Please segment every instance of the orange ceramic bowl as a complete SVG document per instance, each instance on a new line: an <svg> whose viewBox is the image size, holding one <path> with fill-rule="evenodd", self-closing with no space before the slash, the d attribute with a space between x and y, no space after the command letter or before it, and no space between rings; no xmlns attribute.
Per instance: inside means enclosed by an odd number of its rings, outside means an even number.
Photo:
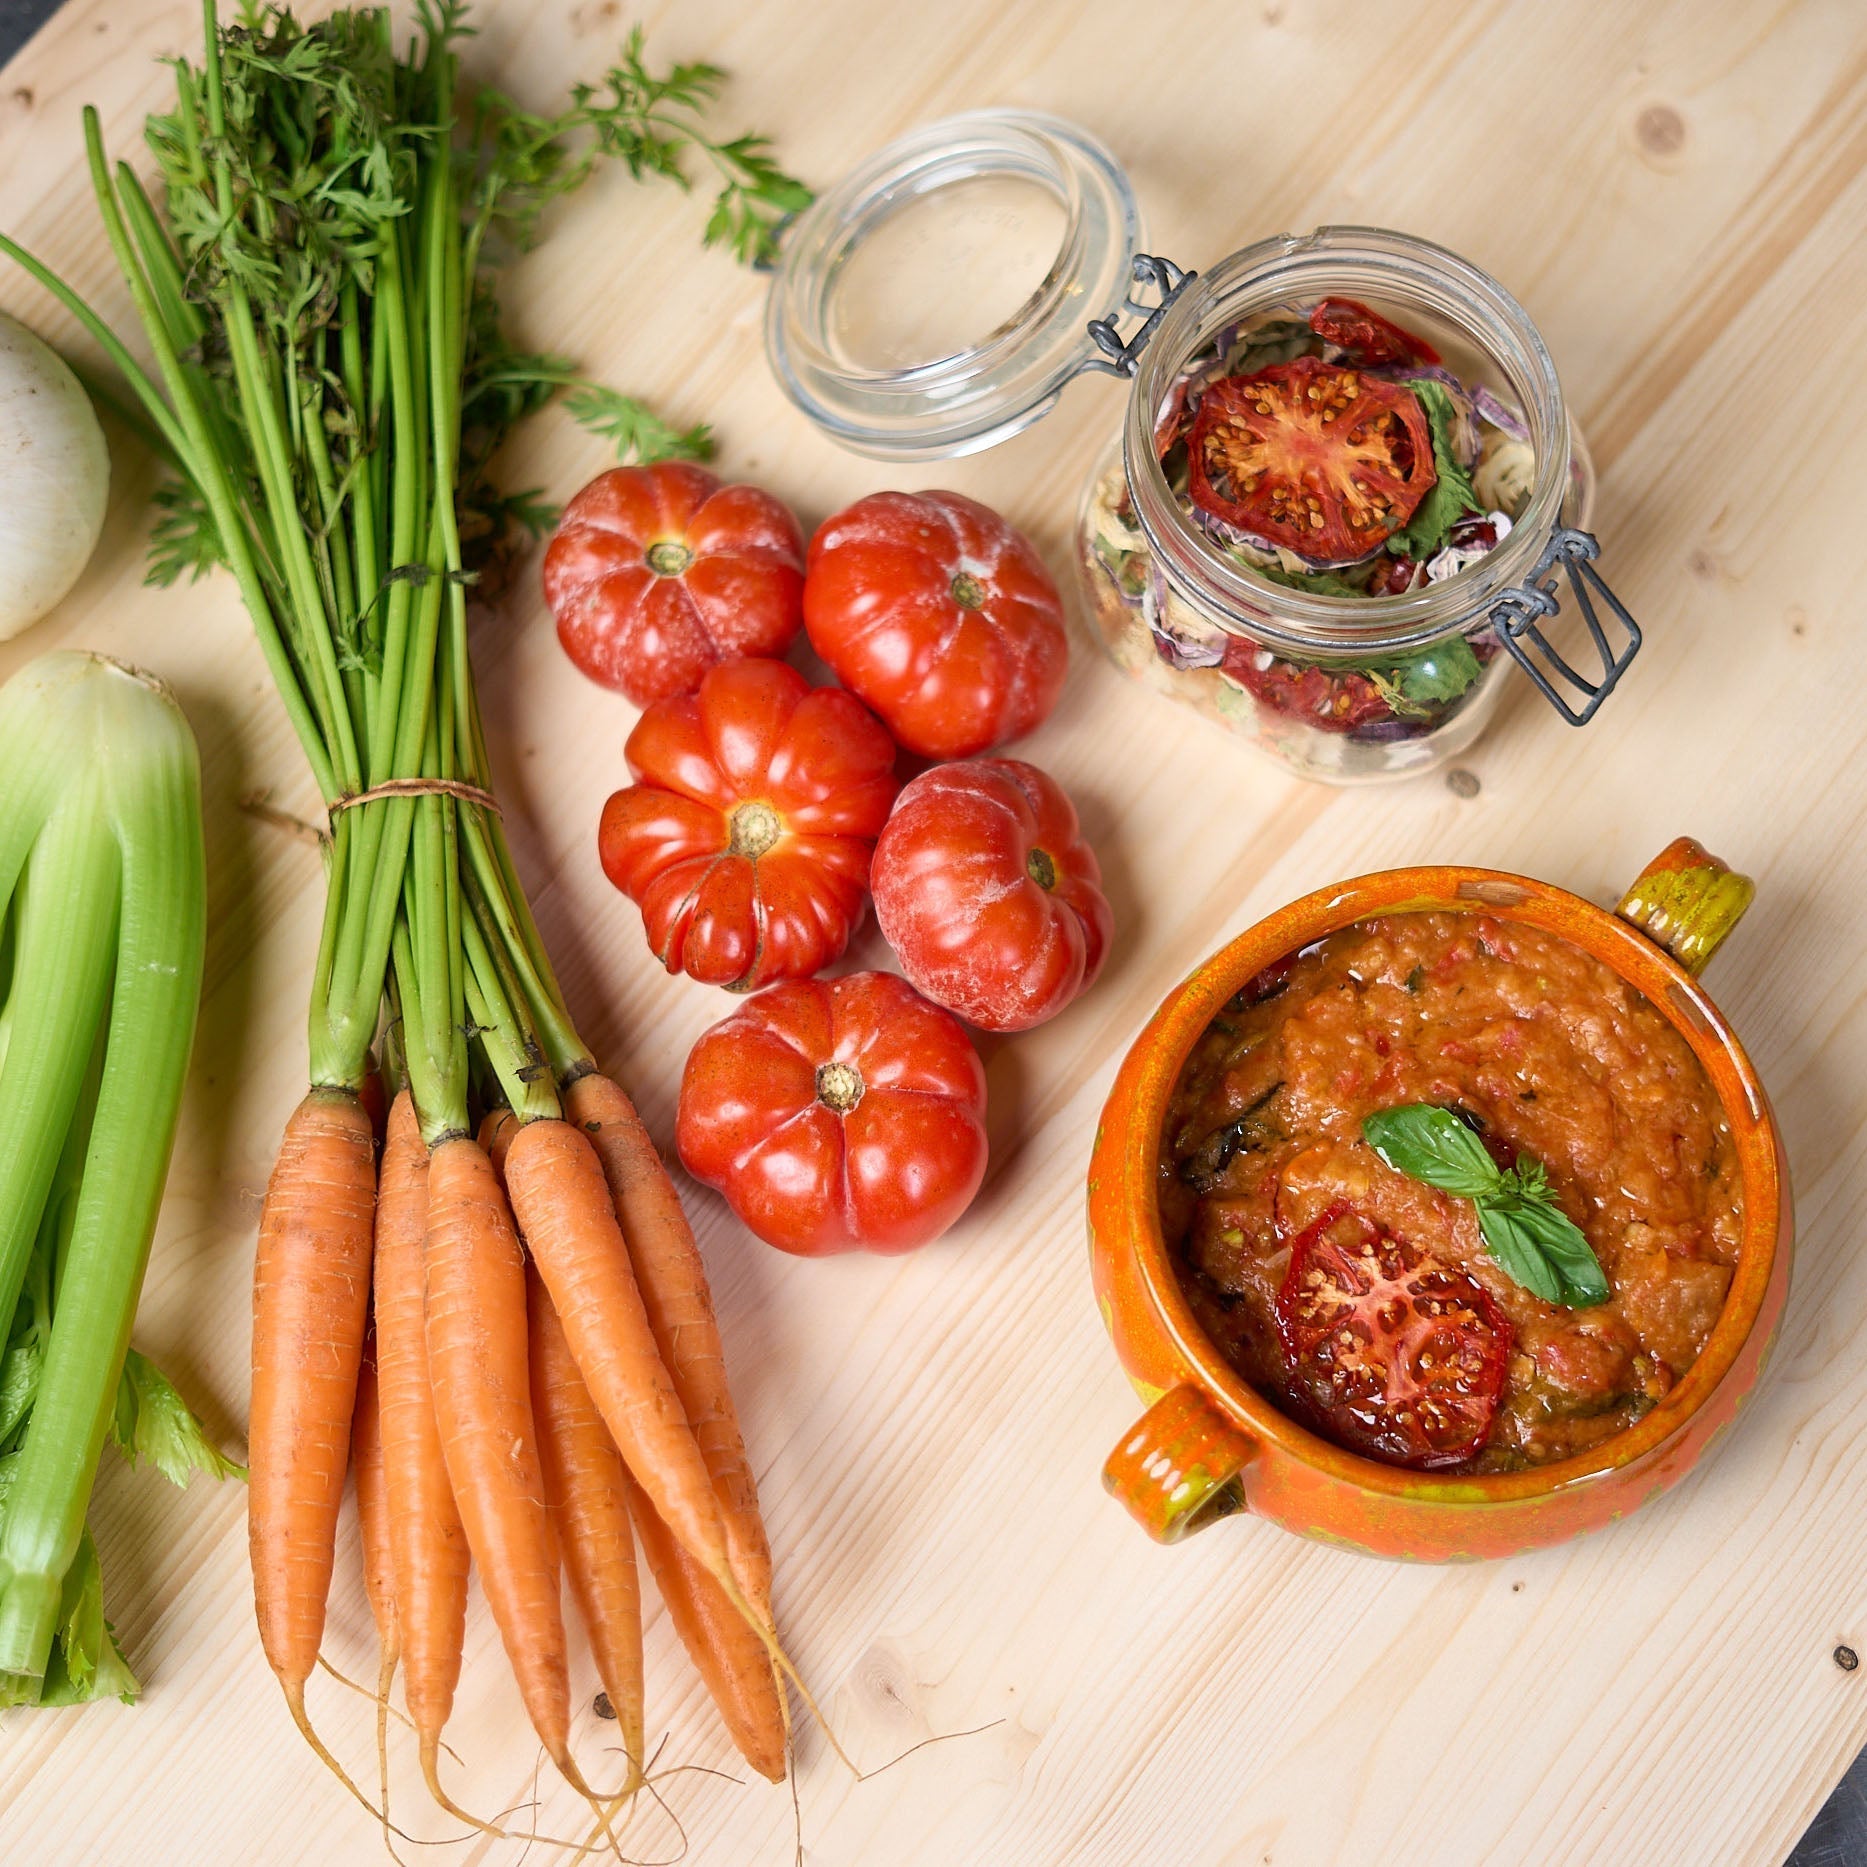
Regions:
<svg viewBox="0 0 1867 1867"><path fill-rule="evenodd" d="M1168 1542L1243 1508L1299 1533L1384 1556L1432 1561L1502 1557L1603 1527L1679 1480L1730 1422L1760 1376L1788 1291L1793 1223L1786 1162L1770 1104L1743 1049L1696 975L1748 904L1752 885L1684 838L1650 865L1614 914L1542 881L1488 870L1439 866L1382 872L1317 891L1256 924L1201 966L1169 996L1126 1056L1099 1125L1088 1182L1091 1265L1098 1302L1122 1364L1150 1407L1107 1462L1104 1481L1155 1538ZM1410 911L1480 912L1549 930L1604 961L1660 1009L1694 1050L1721 1100L1737 1152L1744 1196L1744 1234L1726 1303L1696 1364L1640 1421L1580 1456L1533 1469L1479 1477L1402 1470L1354 1455L1310 1433L1248 1384L1203 1335L1182 1292L1159 1224L1155 1186L1165 1109L1186 1057L1215 1014L1241 986L1282 956L1370 915Z"/></svg>

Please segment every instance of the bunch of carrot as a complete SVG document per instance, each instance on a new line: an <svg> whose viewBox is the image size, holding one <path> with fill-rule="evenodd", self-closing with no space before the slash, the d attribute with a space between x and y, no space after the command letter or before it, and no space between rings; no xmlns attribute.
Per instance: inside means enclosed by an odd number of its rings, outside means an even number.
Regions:
<svg viewBox="0 0 1867 1867"><path fill-rule="evenodd" d="M458 84L459 4L424 0L416 40L398 53L386 11L343 9L307 26L270 7L223 28L208 0L202 69L176 61L177 107L149 122L166 214L86 119L94 193L153 356L153 373L44 265L0 240L103 344L129 389L126 410L171 462L156 539L156 575L231 569L330 814L326 911L310 1006L310 1091L289 1121L265 1201L255 1276L250 1547L262 1641L298 1724L321 1642L340 1497L355 1450L373 1599L437 1797L436 1756L460 1669L466 1569L476 1563L532 1724L566 1779L589 1793L568 1746L569 1686L558 1572L567 1569L638 1778L642 1745L640 1620L631 1526L742 1750L766 1774L783 1773L788 1725L771 1604L771 1565L700 1260L673 1187L632 1106L577 1036L511 859L494 796L466 639L467 588L510 525L548 518L530 496L494 493L485 466L507 429L573 376L561 360L517 352L502 335L489 255L537 238L542 210L606 156L680 182L682 150L702 150L723 178L707 233L750 259L769 249L774 218L808 198L753 138L709 140L699 117L721 74L694 63L651 74L633 36L615 67L553 118ZM628 400L583 384L572 407L638 457L704 447L704 430L678 435ZM379 1037L401 1082L380 1158L363 1095ZM474 1106L494 1099L510 1113L491 1154L475 1133Z"/></svg>
<svg viewBox="0 0 1867 1867"><path fill-rule="evenodd" d="M632 1769L626 1792L642 1779L645 1731L637 1536L674 1624L748 1762L775 1781L785 1773L788 1714L772 1651L771 1558L731 1396L706 1276L676 1190L631 1103L615 1082L591 1069L564 1085L561 1117L488 1114L479 1137L449 1134L430 1150L406 1089L393 1100L379 1166L364 1104L314 1089L289 1123L262 1215L256 1290L250 1535L265 1650L304 1729L304 1690L319 1653L347 1462L355 1465L366 1582L383 1649L382 1693L398 1665L426 1780L441 1804L466 1817L439 1784L438 1753L460 1671L469 1562L476 1562L533 1726L567 1780L588 1791L568 1748L569 1684L558 1565L567 1573Z"/></svg>

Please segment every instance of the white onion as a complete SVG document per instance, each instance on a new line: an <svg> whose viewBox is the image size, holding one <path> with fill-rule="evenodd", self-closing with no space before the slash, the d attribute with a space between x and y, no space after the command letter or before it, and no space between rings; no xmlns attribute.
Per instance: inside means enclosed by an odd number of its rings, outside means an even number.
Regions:
<svg viewBox="0 0 1867 1867"><path fill-rule="evenodd" d="M81 384L59 356L22 324L0 312L0 641L17 635L47 614L74 586L94 550L102 528L108 493L109 461L102 429Z"/></svg>

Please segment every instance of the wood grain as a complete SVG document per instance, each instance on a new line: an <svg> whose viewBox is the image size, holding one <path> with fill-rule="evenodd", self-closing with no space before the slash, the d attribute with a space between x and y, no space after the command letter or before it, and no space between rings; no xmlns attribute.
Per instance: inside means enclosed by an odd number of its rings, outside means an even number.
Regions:
<svg viewBox="0 0 1867 1867"><path fill-rule="evenodd" d="M772 131L791 164L822 181L916 120L989 102L1057 110L1089 124L1129 163L1158 250L1196 266L1280 227L1361 220L1401 226L1467 252L1531 305L1601 465L1605 565L1648 629L1647 650L1598 723L1578 736L1524 690L1468 762L1481 788L1466 800L1435 779L1347 795L1299 785L1122 679L1081 634L1062 708L1022 750L1064 779L1106 857L1121 937L1105 982L1062 1020L987 1051L994 1164L978 1205L949 1242L903 1261L790 1262L751 1243L710 1196L692 1197L771 1527L789 1641L845 1742L871 1768L930 1736L974 1729L856 1784L807 1730L798 1791L808 1859L825 1867L1303 1867L1331 1863L1759 1863L1780 1859L1867 1736L1867 1680L1833 1665L1836 1643L1866 1646L1867 1269L1856 1215L1867 1200L1867 741L1860 492L1867 470L1867 18L1851 0L1192 4L664 0L643 9L654 47L730 67L729 117ZM1796 1284L1773 1368L1733 1435L1676 1493L1584 1544L1466 1570L1381 1566L1239 1520L1170 1552L1147 1546L1095 1482L1101 1457L1135 1411L1088 1297L1079 1188L1094 1119L1119 1055L1166 986L1229 932L1300 891L1373 866L1455 858L1532 871L1604 900L1681 830L1758 877L1760 900L1711 978L1779 1102L1803 1225ZM156 594L138 584L151 466L113 429L115 491L103 547L61 612L0 661L79 643L152 664L177 684L204 746L213 917L208 989L181 1144L137 1334L224 1435L240 1436L256 1199L304 1070L303 1008L321 889L315 851L242 800L309 817L314 799L229 584ZM12 1861L329 1862L376 1859L380 1837L305 1755L276 1699L252 1626L239 1494L198 1484L186 1497L110 1463L95 1508L111 1610L149 1694L141 1708L9 1717L0 1730L0 1816ZM837 451L784 404L761 358L761 285L698 247L700 204L603 176L506 281L523 331L724 437L723 466L771 485L810 523L875 486L950 484L1005 508L1062 568L1082 480L1118 415L1117 389L1082 383L1037 430L969 462L893 472ZM724 1001L659 973L594 859L593 826L632 715L562 660L530 579L475 631L495 758L521 866L585 1030L665 1138L683 1052ZM0 220L130 327L83 184L77 109L92 100L124 153L199 28L187 0L72 0L0 78ZM613 0L497 0L469 59L539 104L596 67L627 22ZM486 1615L475 1607L455 1739L464 1800L488 1812L528 1798L537 1760ZM703 1867L790 1860L792 1801L764 1785L677 1774L663 1786ZM670 1764L731 1767L726 1745L660 1617L649 1627L650 1717ZM602 463L598 446L554 411L513 446L508 477L565 496ZM332 1661L369 1672L368 1619L353 1558L332 1604ZM370 1709L324 1681L317 1715L352 1765L368 1765ZM85 354L46 299L12 275L0 303ZM659 1816L630 1833L634 1853L672 1851ZM607 1728L585 1710L575 1740L591 1756ZM546 1788L547 1826L577 1814ZM421 1821L406 1763L398 1803Z"/></svg>

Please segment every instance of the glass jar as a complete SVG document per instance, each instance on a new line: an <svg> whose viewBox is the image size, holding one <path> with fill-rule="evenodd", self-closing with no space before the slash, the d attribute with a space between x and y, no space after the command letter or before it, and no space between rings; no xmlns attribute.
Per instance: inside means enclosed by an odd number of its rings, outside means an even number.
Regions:
<svg viewBox="0 0 1867 1867"><path fill-rule="evenodd" d="M1427 771L1464 752L1489 722L1512 658L1495 612L1502 597L1540 571L1557 534L1587 525L1593 502L1593 469L1568 419L1553 362L1527 313L1493 280L1455 255L1418 239L1373 229L1341 228L1261 242L1180 286L1140 353L1123 429L1100 458L1085 494L1077 535L1078 564L1092 622L1106 650L1123 670L1247 738L1304 776L1345 784ZM1352 296L1429 340L1465 381L1497 385L1526 430L1535 475L1517 500L1506 537L1454 576L1390 596L1330 596L1276 582L1201 526L1168 485L1155 440L1190 365L1242 325L1282 316L1307 322L1310 308L1328 296Z"/></svg>
<svg viewBox="0 0 1867 1867"><path fill-rule="evenodd" d="M1046 415L1076 376L1097 371L1132 379L1124 422L1093 472L1077 532L1077 567L1096 637L1121 668L1239 734L1305 777L1349 784L1421 772L1461 754L1486 726L1513 661L1573 725L1589 720L1639 649L1639 629L1594 569L1593 476L1546 347L1522 306L1478 268L1431 243L1378 229L1338 228L1262 241L1199 276L1143 252L1141 216L1125 173L1108 150L1079 126L1034 112L976 111L925 126L886 146L806 209L786 233L766 315L767 349L782 388L810 418L847 447L886 459L955 458L1001 441ZM1507 510L1488 514L1495 541L1405 571L1417 584L1395 595L1330 595L1281 580L1314 565L1206 523L1169 482L1155 445L1156 429L1200 361L1240 328L1281 314L1301 319L1330 296L1357 299L1429 341L1464 385L1485 384L1490 418L1521 444ZM1547 627L1560 609L1559 571L1576 603L1564 627L1585 640L1585 657L1561 649Z"/></svg>

